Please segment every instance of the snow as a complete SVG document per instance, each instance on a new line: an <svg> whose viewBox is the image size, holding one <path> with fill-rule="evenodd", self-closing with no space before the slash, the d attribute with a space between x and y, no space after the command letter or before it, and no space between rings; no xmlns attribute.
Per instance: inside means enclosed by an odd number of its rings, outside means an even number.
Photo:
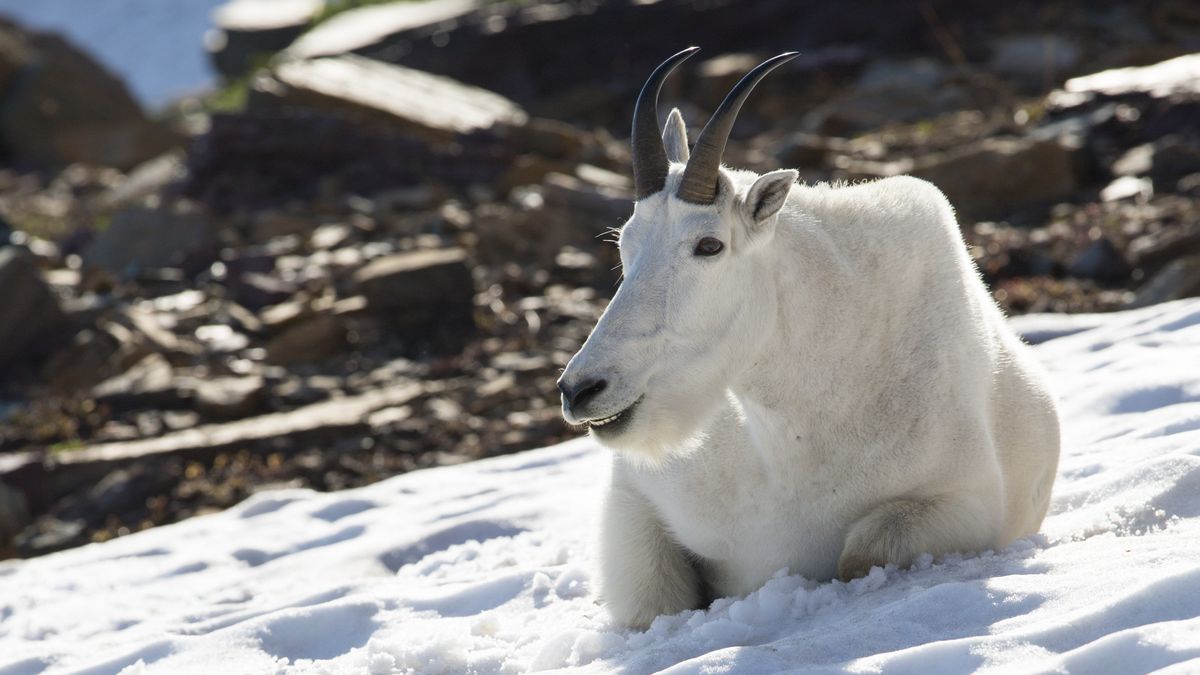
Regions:
<svg viewBox="0 0 1200 675"><path fill-rule="evenodd" d="M99 61L110 71L123 78L133 94L147 108L160 108L179 96L211 87L216 79L203 46L205 33L212 25L211 14L224 0L0 0L0 16L37 30L61 33Z"/></svg>
<svg viewBox="0 0 1200 675"><path fill-rule="evenodd" d="M507 457L412 473L360 489L326 495L298 489L263 492L228 511L31 561L0 563L0 673L268 673L519 672L543 669L687 673L749 672L860 673L1060 672L1200 673L1200 303L1192 299L1088 320L1064 321L1066 334L1036 347L1062 400L1066 447L1050 514L1040 534L993 553L920 559L911 569L878 568L852 583L816 582L781 572L746 598L720 598L708 609L661 617L644 633L615 626L595 597L592 538L609 456L587 438ZM1018 323L1053 328L1053 319Z"/></svg>

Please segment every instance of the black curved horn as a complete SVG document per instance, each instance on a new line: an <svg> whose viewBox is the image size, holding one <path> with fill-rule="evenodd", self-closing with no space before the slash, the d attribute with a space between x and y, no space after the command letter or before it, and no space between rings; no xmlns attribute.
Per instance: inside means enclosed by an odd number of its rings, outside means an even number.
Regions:
<svg viewBox="0 0 1200 675"><path fill-rule="evenodd" d="M636 198L641 199L663 189L668 171L668 161L663 145L657 117L657 102L662 83L679 64L700 49L693 46L679 52L669 58L656 68L645 83L636 102L631 135L632 159Z"/></svg>
<svg viewBox="0 0 1200 675"><path fill-rule="evenodd" d="M798 56L799 52L788 52L772 58L757 66L741 79L725 98L697 138L677 192L679 199L698 204L712 204L716 197L718 174L726 144L741 107L753 88L772 70Z"/></svg>

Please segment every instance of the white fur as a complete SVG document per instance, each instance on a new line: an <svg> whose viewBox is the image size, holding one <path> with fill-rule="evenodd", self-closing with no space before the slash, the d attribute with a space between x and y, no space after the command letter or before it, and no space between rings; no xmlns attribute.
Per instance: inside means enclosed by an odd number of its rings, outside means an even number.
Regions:
<svg viewBox="0 0 1200 675"><path fill-rule="evenodd" d="M619 239L625 280L587 341L565 369L564 382L603 378L609 384L581 410L563 409L568 422L600 420L639 402L622 431L592 430L616 454L601 540L602 593L616 620L643 628L657 615L701 606L713 597L747 594L784 568L812 579L852 578L886 562L906 566L918 555L999 548L1038 529L1046 510L1058 459L1059 427L1055 404L1028 349L1011 333L969 258L949 203L932 184L907 176L848 186L794 186L795 172L755 173L722 169L717 203L704 207L674 197L682 166L673 164L665 189L638 202ZM707 235L726 243L723 253L707 259L693 254L697 240ZM678 159L683 120L673 117L665 138L673 160Z"/></svg>

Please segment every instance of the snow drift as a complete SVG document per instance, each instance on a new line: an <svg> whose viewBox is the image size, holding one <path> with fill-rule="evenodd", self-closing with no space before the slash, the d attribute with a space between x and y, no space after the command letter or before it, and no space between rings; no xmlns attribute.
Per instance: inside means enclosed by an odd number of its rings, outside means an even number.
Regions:
<svg viewBox="0 0 1200 675"><path fill-rule="evenodd" d="M911 569L878 569L853 583L817 583L781 572L749 597L721 599L705 610L660 617L647 632L620 631L596 602L591 567L593 522L607 471L608 454L586 439L508 457L405 475L365 488L328 495L299 490L263 492L230 511L31 561L0 563L0 673L272 673L513 672L554 668L639 672L962 672L979 669L1121 673L1200 672L1200 301L1183 301L1056 328L1043 319L1037 329L1067 335L1038 346L1062 401L1066 445L1050 514L1040 534L999 551L933 560L926 557Z"/></svg>

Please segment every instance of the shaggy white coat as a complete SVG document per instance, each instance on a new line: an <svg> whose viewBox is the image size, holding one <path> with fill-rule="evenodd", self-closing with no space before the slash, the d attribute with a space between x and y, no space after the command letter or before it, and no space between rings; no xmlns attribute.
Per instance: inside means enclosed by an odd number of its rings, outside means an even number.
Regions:
<svg viewBox="0 0 1200 675"><path fill-rule="evenodd" d="M609 384L580 411L563 406L567 421L587 424L633 408L614 424L591 427L598 440L617 451L602 529L600 571L603 597L616 620L641 628L661 614L700 607L714 597L749 594L782 568L815 580L850 579L887 562L906 567L917 555L997 549L1038 529L1045 514L1059 454L1059 421L1041 370L1011 330L977 274L949 203L933 184L906 176L847 186L797 185L795 171L753 172L722 169L717 203L698 207L673 196L688 152L682 117L673 110L663 136L672 169L664 190L641 200L619 236L624 282L590 336L563 373L565 382L601 378ZM701 258L693 253L701 237L715 237L726 245L719 255Z"/></svg>

